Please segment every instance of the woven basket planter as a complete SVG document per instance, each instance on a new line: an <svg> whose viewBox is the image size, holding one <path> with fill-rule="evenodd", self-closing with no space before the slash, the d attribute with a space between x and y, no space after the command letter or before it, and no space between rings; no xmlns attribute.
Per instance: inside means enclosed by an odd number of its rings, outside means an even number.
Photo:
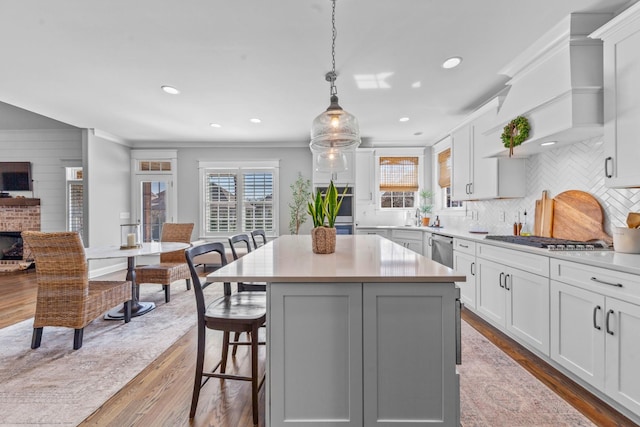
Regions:
<svg viewBox="0 0 640 427"><path fill-rule="evenodd" d="M330 254L335 252L336 242L336 228L322 227L318 227L311 230L312 242L312 249L314 253L319 254Z"/></svg>

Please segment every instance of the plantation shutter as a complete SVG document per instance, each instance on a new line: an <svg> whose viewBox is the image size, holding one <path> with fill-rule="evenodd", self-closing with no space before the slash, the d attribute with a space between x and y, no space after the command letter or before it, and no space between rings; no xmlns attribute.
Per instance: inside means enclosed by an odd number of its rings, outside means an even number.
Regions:
<svg viewBox="0 0 640 427"><path fill-rule="evenodd" d="M385 192L413 192L417 191L419 187L418 182L418 157L380 157L379 161L380 175L380 191Z"/></svg>
<svg viewBox="0 0 640 427"><path fill-rule="evenodd" d="M438 183L441 188L446 188L451 186L451 171L450 169L451 149L449 148L438 154L439 174Z"/></svg>

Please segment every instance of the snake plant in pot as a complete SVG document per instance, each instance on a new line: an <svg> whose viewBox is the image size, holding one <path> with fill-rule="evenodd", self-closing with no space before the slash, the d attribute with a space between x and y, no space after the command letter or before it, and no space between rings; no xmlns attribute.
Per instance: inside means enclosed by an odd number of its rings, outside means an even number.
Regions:
<svg viewBox="0 0 640 427"><path fill-rule="evenodd" d="M340 196L332 180L324 195L318 190L313 200L308 202L308 212L312 219L314 228L311 231L313 252L320 254L329 254L335 252L336 236L335 222L347 188Z"/></svg>

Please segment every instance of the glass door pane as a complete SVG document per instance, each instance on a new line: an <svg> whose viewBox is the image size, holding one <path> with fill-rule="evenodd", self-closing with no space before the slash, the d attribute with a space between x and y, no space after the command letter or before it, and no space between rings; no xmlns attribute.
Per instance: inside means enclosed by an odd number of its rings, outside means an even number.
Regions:
<svg viewBox="0 0 640 427"><path fill-rule="evenodd" d="M159 241L163 224L171 219L171 214L169 210L170 204L170 178L153 177L153 178L139 176L137 189L139 193L137 199L138 211L136 216L141 225L142 241L144 242Z"/></svg>

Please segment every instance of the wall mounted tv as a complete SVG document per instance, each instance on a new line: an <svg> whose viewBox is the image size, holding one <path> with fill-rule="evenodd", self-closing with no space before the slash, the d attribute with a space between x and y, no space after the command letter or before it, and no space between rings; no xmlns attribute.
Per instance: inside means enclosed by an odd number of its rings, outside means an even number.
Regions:
<svg viewBox="0 0 640 427"><path fill-rule="evenodd" d="M0 162L0 191L32 191L31 166L31 162Z"/></svg>

